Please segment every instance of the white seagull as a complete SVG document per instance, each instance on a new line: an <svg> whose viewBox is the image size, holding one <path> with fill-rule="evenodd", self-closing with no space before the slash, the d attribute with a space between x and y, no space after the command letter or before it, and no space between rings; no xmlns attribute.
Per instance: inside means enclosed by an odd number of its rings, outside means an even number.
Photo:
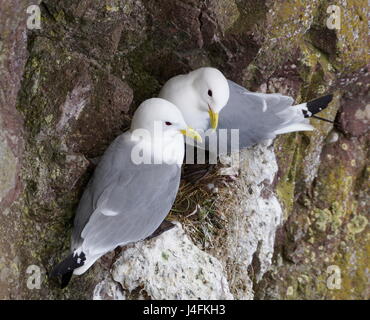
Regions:
<svg viewBox="0 0 370 320"><path fill-rule="evenodd" d="M101 256L117 247L142 240L153 234L165 218L173 205L178 190L184 153L184 135L200 140L199 134L187 126L180 111L171 103L163 99L153 98L142 103L134 114L130 130L117 137L105 152L85 190L81 199L75 216L70 255L53 269L51 277L62 277L62 288L67 285L72 275L81 275L93 265ZM138 163L138 155L148 153L150 163Z"/></svg>
<svg viewBox="0 0 370 320"><path fill-rule="evenodd" d="M251 92L230 80L227 80L223 74L215 68L205 67L193 71L187 74L175 76L166 82L160 92L159 97L174 103L181 111L187 123L196 129L206 133L202 135L203 143L197 144L198 147L204 148L217 155L221 154L221 149L211 149L211 144L208 145L209 138L213 135L218 135L223 128L228 131L227 149L227 153L249 147L264 140L273 139L277 135L297 131L313 130L308 118L313 117L329 121L315 116L315 114L326 108L332 99L332 95L325 96L306 103L293 105L294 100L290 97L279 94L268 94ZM239 145L235 146L230 145L230 129L239 129Z"/></svg>

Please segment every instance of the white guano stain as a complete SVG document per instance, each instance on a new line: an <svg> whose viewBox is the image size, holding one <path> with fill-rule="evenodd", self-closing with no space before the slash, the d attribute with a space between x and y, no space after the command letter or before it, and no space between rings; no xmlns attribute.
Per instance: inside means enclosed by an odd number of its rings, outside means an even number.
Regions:
<svg viewBox="0 0 370 320"><path fill-rule="evenodd" d="M85 86L76 86L72 91L67 97L65 103L61 106L62 114L59 121L57 125L57 131L63 130L67 125L70 120L73 119L77 120L86 105L88 98L88 94L91 89L90 84Z"/></svg>

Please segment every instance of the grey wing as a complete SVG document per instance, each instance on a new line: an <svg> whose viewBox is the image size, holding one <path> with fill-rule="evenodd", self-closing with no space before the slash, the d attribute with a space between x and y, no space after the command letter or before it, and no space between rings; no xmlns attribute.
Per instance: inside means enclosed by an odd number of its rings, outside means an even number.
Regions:
<svg viewBox="0 0 370 320"><path fill-rule="evenodd" d="M96 199L106 188L110 184L110 180L114 177L114 160L123 157L122 161L125 161L124 145L124 137L121 135L115 139L105 152L103 156L101 157L92 177L87 185L81 198L77 209L74 221L74 226L72 236L72 249L74 249L80 245L82 241L81 236L82 231L88 222L96 207Z"/></svg>
<svg viewBox="0 0 370 320"><path fill-rule="evenodd" d="M293 98L279 94L273 94L253 93L233 82L229 80L230 96L228 103L220 112L218 130L223 129L239 129L239 148L245 148L267 139L272 139L284 128L296 123L306 123L309 121L304 119L303 114L298 109L291 107L293 103Z"/></svg>
<svg viewBox="0 0 370 320"><path fill-rule="evenodd" d="M176 165L147 165L143 164L139 165L132 163L130 158L132 146L121 141L115 141L107 150L97 168L81 200L76 216L74 238L74 247L82 245L83 251L92 254L99 254L113 249L117 246L140 240L145 238L153 233L164 219L172 206L176 196L180 179L180 168Z"/></svg>

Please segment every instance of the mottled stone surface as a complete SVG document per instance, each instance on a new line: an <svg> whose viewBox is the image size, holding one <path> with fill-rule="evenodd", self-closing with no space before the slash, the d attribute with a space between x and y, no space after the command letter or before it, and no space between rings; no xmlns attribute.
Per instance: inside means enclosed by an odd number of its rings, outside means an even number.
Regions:
<svg viewBox="0 0 370 320"><path fill-rule="evenodd" d="M115 281L119 282L126 293L127 299L164 299L168 300L185 299L197 300L204 299L219 300L232 298L222 265L217 259L201 250L191 242L182 229L179 223L174 228L154 238L128 246L117 259L113 266L112 274Z"/></svg>
<svg viewBox="0 0 370 320"><path fill-rule="evenodd" d="M369 298L369 153L369 61L366 44L368 40L367 0L341 0L336 2L341 9L341 29L329 30L326 26L328 0L258 1L250 0L202 1L188 0L142 0L76 1L46 0L41 3L42 29L26 30L26 8L32 1L5 1L0 4L0 260L0 298L61 299L129 299L140 293L128 284L125 293L109 272L115 260L115 253L107 254L85 276L74 278L68 288L62 292L47 276L48 270L68 252L73 215L79 198L92 170L89 159L100 156L113 138L128 127L133 112L140 102L157 94L162 84L173 75L206 65L217 67L228 77L252 90L289 94L299 103L330 92L334 94L333 102L322 115L338 122L336 126L312 119L317 131L280 136L271 146L261 145L242 153L242 170L236 178L208 177L196 187L183 184L170 219L180 220L192 248L198 245L200 255L213 255L222 265L230 292L237 299L308 299ZM27 268L31 265L39 266L41 273L41 289L27 289ZM173 296L174 288L160 293L149 286L152 276L140 280L156 299ZM160 242L163 237L178 236L175 230L138 245L148 245L146 256L151 257L149 244ZM334 269L341 271L335 287L330 285ZM135 257L130 248L118 254Z"/></svg>
<svg viewBox="0 0 370 320"><path fill-rule="evenodd" d="M106 278L105 278L95 286L92 297L93 300L126 300L126 298L123 292L123 290L120 284L112 279L109 274L108 274Z"/></svg>
<svg viewBox="0 0 370 320"><path fill-rule="evenodd" d="M8 209L19 197L23 186L20 176L24 146L23 133L23 119L15 107L28 54L26 49L27 41L25 26L27 16L26 9L31 1L3 1L0 6L0 90L0 214L1 218L0 231L0 297L17 296L17 279L19 275L17 268L20 259L15 244L20 237L20 216L18 212Z"/></svg>
<svg viewBox="0 0 370 320"><path fill-rule="evenodd" d="M253 299L254 295L253 284L261 279L265 272L269 269L274 251L275 236L277 229L282 222L283 214L281 206L273 190L272 184L278 169L274 149L269 140L248 150L241 151L239 175L235 181L227 183L227 188L223 187L219 193L215 205L222 213L226 221L225 229L218 232L218 237L214 246L210 251L222 260L228 272L228 278L232 293L236 299Z"/></svg>

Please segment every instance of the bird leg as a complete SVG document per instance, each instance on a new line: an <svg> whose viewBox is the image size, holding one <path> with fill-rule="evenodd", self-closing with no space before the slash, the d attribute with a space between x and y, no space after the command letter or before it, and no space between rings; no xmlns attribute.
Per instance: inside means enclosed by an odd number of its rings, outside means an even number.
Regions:
<svg viewBox="0 0 370 320"><path fill-rule="evenodd" d="M323 121L333 124L334 128L338 129L337 130L342 132L345 133L345 131L342 125L339 121L335 120L334 121L324 118L314 115L311 116L311 117L321 121Z"/></svg>
<svg viewBox="0 0 370 320"><path fill-rule="evenodd" d="M168 220L164 220L161 224L152 235L151 235L146 239L151 239L156 237L169 230L175 227L175 225L169 221Z"/></svg>

